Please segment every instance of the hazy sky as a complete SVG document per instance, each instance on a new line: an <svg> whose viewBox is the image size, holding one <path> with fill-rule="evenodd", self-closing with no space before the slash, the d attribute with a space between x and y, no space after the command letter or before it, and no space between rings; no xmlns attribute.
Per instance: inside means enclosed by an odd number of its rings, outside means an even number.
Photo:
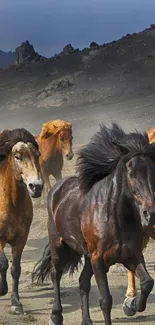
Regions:
<svg viewBox="0 0 155 325"><path fill-rule="evenodd" d="M125 34L142 30L146 27L155 22L155 0L0 0L0 49L6 51L13 50L23 41L27 39L31 42L39 53L46 56L50 56L61 51L66 44L71 43L75 47L82 48L89 45L91 41L95 41L101 44L119 38Z"/></svg>

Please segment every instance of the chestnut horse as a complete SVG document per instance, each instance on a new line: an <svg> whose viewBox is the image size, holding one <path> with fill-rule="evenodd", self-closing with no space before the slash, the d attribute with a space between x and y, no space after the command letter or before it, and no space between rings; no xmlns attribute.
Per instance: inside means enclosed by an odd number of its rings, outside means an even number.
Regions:
<svg viewBox="0 0 155 325"><path fill-rule="evenodd" d="M41 132L39 136L34 136L39 146L39 150L41 154L40 159L39 158L40 163L41 171L44 182L44 187L43 191L44 197L44 203L47 197L47 194L51 187L49 177L51 174L55 179L56 181L62 178L63 158L63 154L65 155L67 160L71 160L73 158L72 145L73 136L72 135L72 124L63 120L52 120L43 124Z"/></svg>
<svg viewBox="0 0 155 325"><path fill-rule="evenodd" d="M49 243L46 247L42 258L36 265L32 274L32 280L39 279L43 280L50 274L53 280L54 292L54 301L49 324L62 325L63 321L60 293L60 281L63 274L68 271L73 274L83 254L85 259L85 264L79 279L83 325L92 325L89 312L89 295L91 279L94 274L101 296L100 305L104 315L105 325L111 325L111 319L112 297L110 293L107 277L107 272L112 264L121 263L128 269L136 273L140 279L141 293L128 308L132 310L141 312L145 310L147 299L153 287L154 281L147 272L142 252L143 234L144 227L155 224L155 199L154 195L155 185L152 181L155 177L155 169L151 168L155 160L155 145L151 145L146 134L134 133L126 134L114 122L111 129L102 125L100 130L80 152L77 162L77 176L64 177L55 184L49 192L47 200L48 213L49 217L48 224Z"/></svg>
<svg viewBox="0 0 155 325"><path fill-rule="evenodd" d="M125 302L130 301L131 301L136 297L137 291L136 293L135 277L134 273L132 271L128 271L128 285L126 293L126 298ZM148 227L145 231L143 245L143 249L146 248L150 237L155 240L155 225L152 227ZM149 140L150 144L151 143L155 142L155 127L151 127L147 132ZM128 315L126 316L131 316L135 315L135 312L131 311L130 309L128 310L124 304L124 312Z"/></svg>
<svg viewBox="0 0 155 325"><path fill-rule="evenodd" d="M8 260L4 252L5 245L8 243L11 247L12 251L12 260L11 273L13 281L11 299L11 310L15 313L23 313L23 307L20 301L18 290L19 279L21 272L21 258L23 250L27 240L33 216L33 210L31 198L36 198L41 196L43 187L43 182L41 176L39 162L39 156L38 145L32 135L26 129L16 129L12 130L4 130L0 135L0 217L0 296L3 296L7 294L8 290L7 278Z"/></svg>

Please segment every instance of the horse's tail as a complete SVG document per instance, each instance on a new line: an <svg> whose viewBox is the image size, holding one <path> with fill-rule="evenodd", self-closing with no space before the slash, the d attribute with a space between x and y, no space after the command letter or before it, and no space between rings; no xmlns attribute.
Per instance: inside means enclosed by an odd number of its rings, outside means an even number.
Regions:
<svg viewBox="0 0 155 325"><path fill-rule="evenodd" d="M43 284L45 280L46 280L50 277L51 273L51 253L49 243L45 246L45 248L42 257L35 265L32 274L32 282L42 283Z"/></svg>
<svg viewBox="0 0 155 325"><path fill-rule="evenodd" d="M49 278L51 279L52 268L51 261L51 253L49 243L45 246L45 248L42 257L35 265L32 274L32 283L37 282L35 283L42 284ZM63 243L63 252L65 257L65 261L63 271L62 273L64 274L69 272L69 275L73 275L74 271L78 271L78 266L79 264L83 264L81 258L82 256L78 253L70 248L66 243Z"/></svg>

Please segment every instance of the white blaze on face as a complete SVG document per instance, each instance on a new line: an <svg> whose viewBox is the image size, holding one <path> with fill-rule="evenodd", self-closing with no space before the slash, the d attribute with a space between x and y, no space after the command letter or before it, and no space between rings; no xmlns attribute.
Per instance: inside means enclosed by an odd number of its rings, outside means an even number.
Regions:
<svg viewBox="0 0 155 325"><path fill-rule="evenodd" d="M20 175L23 181L26 185L30 195L33 197L40 197L42 193L43 185L43 181L41 177L39 166L39 158L37 155L37 150L35 154L35 148L30 144L26 144L22 142L19 142L13 147L12 151L16 167L17 173L19 173L16 178L20 178L18 176Z"/></svg>

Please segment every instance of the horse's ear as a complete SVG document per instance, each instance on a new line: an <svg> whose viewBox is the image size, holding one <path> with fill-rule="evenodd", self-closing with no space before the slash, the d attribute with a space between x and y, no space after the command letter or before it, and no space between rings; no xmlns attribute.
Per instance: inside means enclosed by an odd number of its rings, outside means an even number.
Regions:
<svg viewBox="0 0 155 325"><path fill-rule="evenodd" d="M46 139L50 136L55 133L55 132L58 127L52 123L52 125L49 123L44 123L42 127L42 130L40 136L42 139Z"/></svg>
<svg viewBox="0 0 155 325"><path fill-rule="evenodd" d="M53 123L52 126L53 127L56 129L59 127Z"/></svg>
<svg viewBox="0 0 155 325"><path fill-rule="evenodd" d="M113 144L120 150L123 155L125 155L129 153L129 151L128 147L124 144L122 144L116 141L113 141Z"/></svg>
<svg viewBox="0 0 155 325"><path fill-rule="evenodd" d="M47 123L44 123L42 127L42 129L40 137L43 139L44 137L44 139L48 138L51 134L50 129Z"/></svg>

